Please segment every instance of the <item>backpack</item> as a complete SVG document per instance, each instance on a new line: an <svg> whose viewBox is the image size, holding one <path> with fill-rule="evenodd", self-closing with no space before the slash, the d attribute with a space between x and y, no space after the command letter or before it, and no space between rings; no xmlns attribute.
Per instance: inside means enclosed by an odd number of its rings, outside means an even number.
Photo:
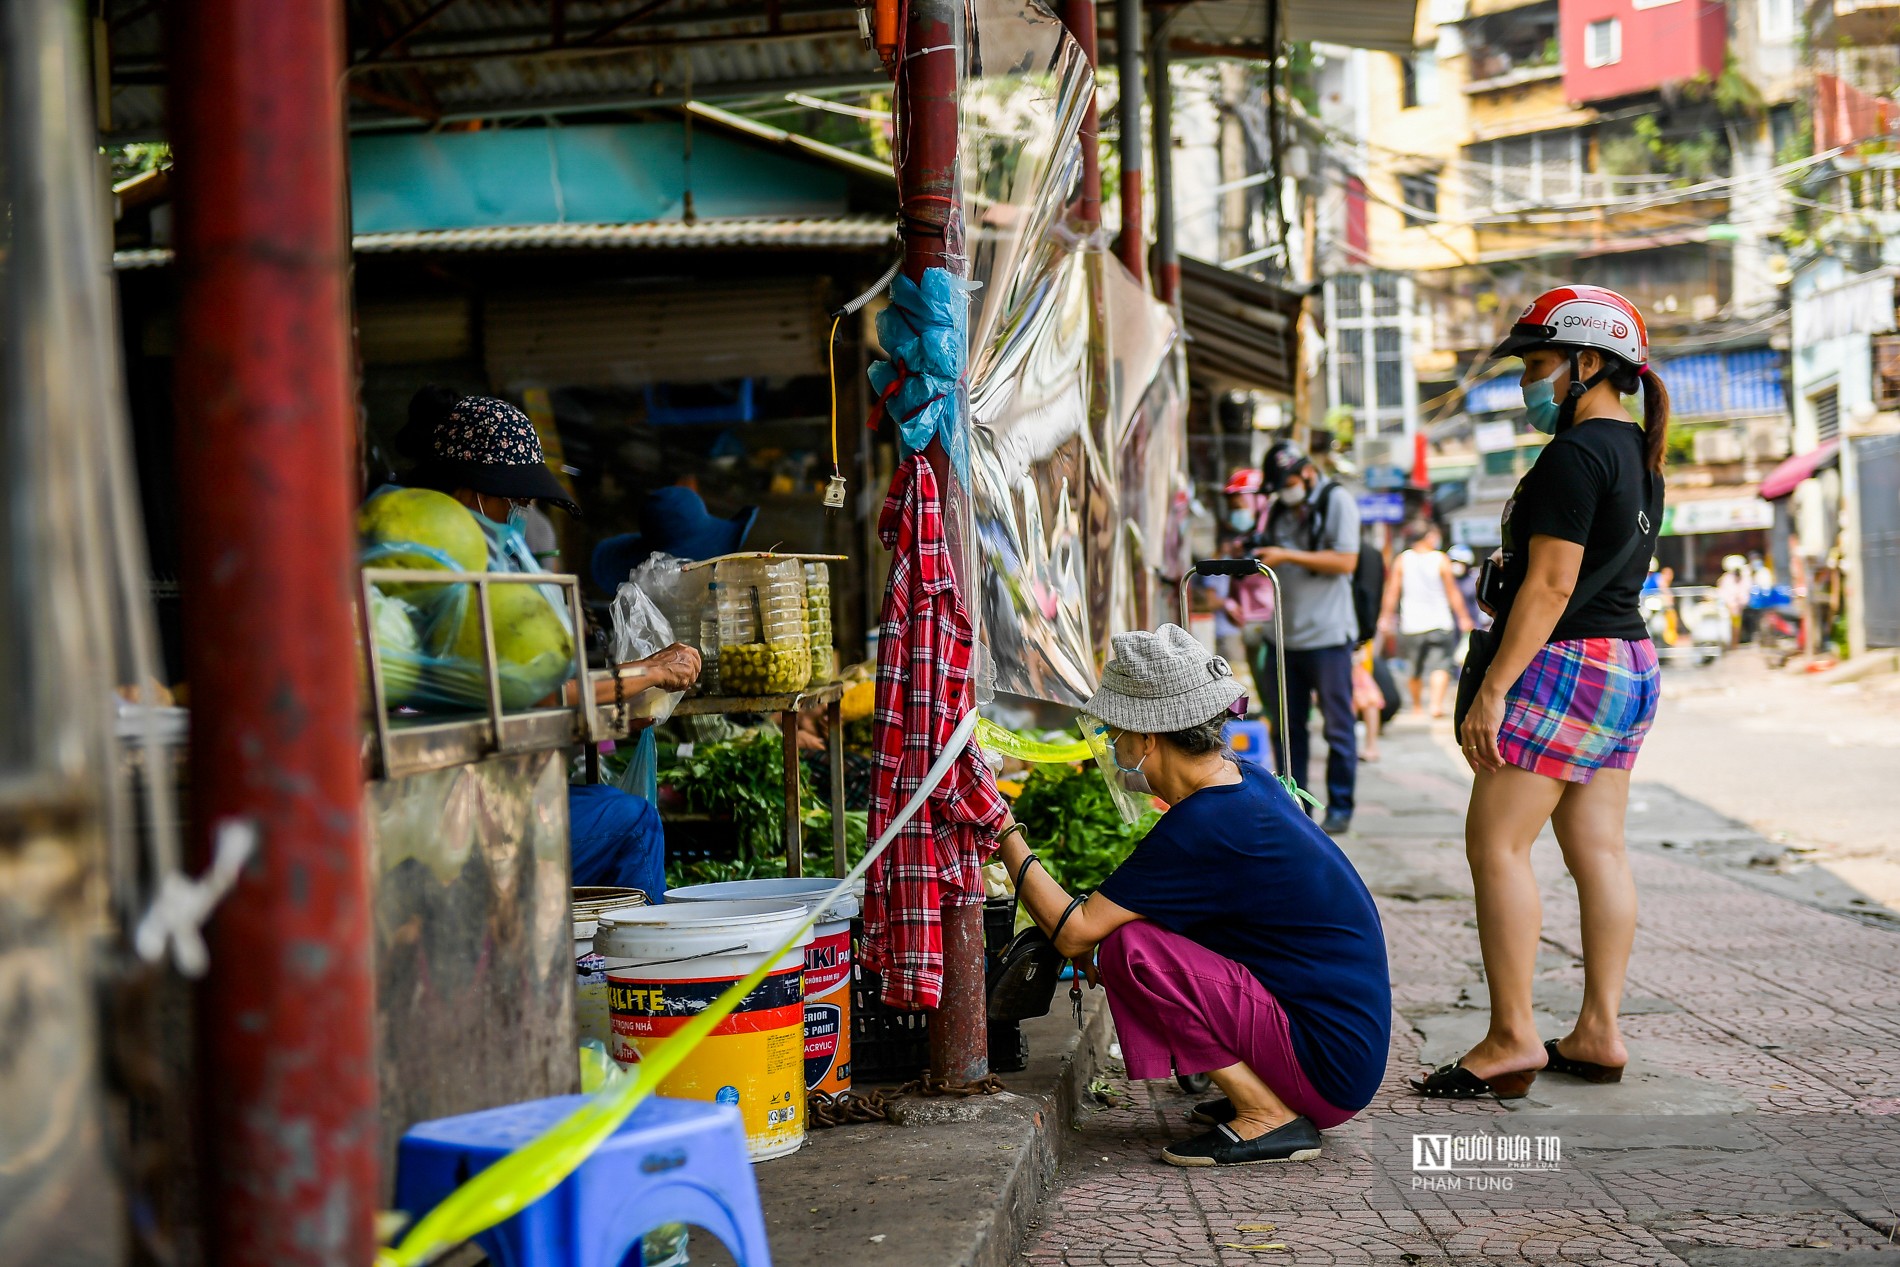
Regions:
<svg viewBox="0 0 1900 1267"><path fill-rule="evenodd" d="M1358 629L1355 645L1362 645L1376 637L1385 581L1385 563L1379 551L1361 539L1358 554L1358 561L1351 576L1354 606ZM1308 550L1319 551L1326 536L1326 522L1335 495L1348 495L1340 485L1330 480L1323 480L1314 493L1315 511L1308 523ZM1269 534L1273 527L1273 519L1284 509L1277 500L1269 514Z"/></svg>

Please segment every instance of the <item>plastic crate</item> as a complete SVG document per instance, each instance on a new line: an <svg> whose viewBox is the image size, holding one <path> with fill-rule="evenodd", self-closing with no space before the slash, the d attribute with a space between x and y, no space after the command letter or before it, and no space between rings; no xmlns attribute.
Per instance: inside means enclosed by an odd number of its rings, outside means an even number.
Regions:
<svg viewBox="0 0 1900 1267"><path fill-rule="evenodd" d="M863 965L858 949L862 924L853 921L852 1077L854 1085L909 1081L926 1071L930 1063L930 1013L906 1011L890 1007L881 1001L881 976ZM1017 1022L990 1024L988 1035L989 1064L994 1073L1020 1072L1026 1065L1029 1048ZM987 900L983 913L987 968L993 971L995 956L1012 938L1016 910L1013 898Z"/></svg>

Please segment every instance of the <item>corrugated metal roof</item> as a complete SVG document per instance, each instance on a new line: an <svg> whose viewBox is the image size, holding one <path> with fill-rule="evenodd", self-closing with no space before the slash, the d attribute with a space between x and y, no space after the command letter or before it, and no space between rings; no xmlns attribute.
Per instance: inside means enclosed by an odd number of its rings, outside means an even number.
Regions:
<svg viewBox="0 0 1900 1267"><path fill-rule="evenodd" d="M1286 40L1320 42L1401 53L1415 49L1418 8L1417 0L1285 0L1280 6ZM1201 0L1181 6L1146 5L1151 10L1169 13L1167 31L1170 43L1185 55L1229 49L1236 55L1258 56L1267 39L1267 0ZM1114 5L1102 0L1097 9L1104 21L1102 62L1112 65Z"/></svg>
<svg viewBox="0 0 1900 1267"><path fill-rule="evenodd" d="M1188 337L1187 353L1190 375L1197 380L1227 388L1249 388L1292 396L1297 357L1301 295L1184 255L1181 259L1182 313Z"/></svg>
<svg viewBox="0 0 1900 1267"><path fill-rule="evenodd" d="M872 250L897 244L895 223L882 217L854 216L806 220L742 220L624 224L563 224L361 234L354 236L353 248L360 253L508 251L513 250L700 249L726 248ZM168 265L173 253L168 249L121 250L114 255L115 268L126 270Z"/></svg>

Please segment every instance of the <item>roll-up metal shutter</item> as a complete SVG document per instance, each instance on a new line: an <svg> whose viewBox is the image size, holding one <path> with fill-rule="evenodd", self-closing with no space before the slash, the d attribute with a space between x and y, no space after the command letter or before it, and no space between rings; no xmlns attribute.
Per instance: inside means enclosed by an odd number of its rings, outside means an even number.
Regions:
<svg viewBox="0 0 1900 1267"><path fill-rule="evenodd" d="M787 377L824 373L821 294L815 278L729 286L489 299L485 309L485 354L489 378L502 390L513 391L532 386L639 386L651 383L699 383L743 377Z"/></svg>
<svg viewBox="0 0 1900 1267"><path fill-rule="evenodd" d="M395 300L372 300L361 303L356 314L361 352L366 363L387 364L451 361L465 359L472 351L471 319L472 305L468 297L449 297Z"/></svg>

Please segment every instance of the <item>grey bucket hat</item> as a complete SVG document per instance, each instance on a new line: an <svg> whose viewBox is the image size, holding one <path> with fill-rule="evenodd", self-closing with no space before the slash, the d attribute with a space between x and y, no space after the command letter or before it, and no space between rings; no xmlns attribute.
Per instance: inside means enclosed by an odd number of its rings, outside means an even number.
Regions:
<svg viewBox="0 0 1900 1267"><path fill-rule="evenodd" d="M1228 710L1245 692L1225 659L1208 651L1185 628L1165 623L1155 632L1137 631L1115 635L1112 639L1113 656L1103 672L1101 684L1083 710L1116 729L1149 734L1175 732L1204 723Z"/></svg>

